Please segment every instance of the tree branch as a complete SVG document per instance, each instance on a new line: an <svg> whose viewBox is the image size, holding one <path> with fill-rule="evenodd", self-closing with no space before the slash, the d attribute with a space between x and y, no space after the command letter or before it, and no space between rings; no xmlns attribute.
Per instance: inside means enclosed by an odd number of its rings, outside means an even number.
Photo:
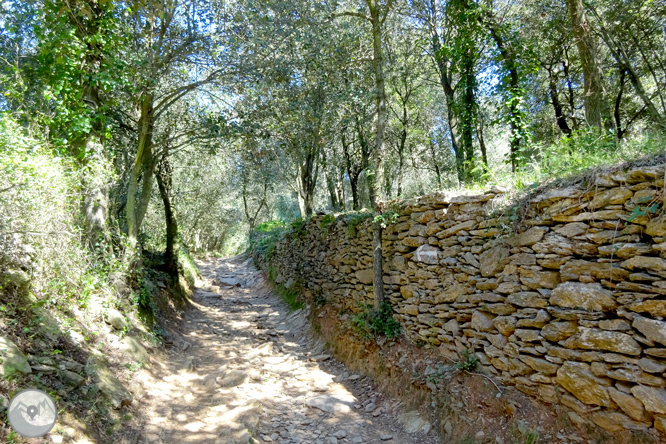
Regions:
<svg viewBox="0 0 666 444"><path fill-rule="evenodd" d="M380 24L383 25L387 18L391 8L392 8L394 1L395 0L388 0L386 6L385 5L385 10L383 16L380 20Z"/></svg>
<svg viewBox="0 0 666 444"><path fill-rule="evenodd" d="M372 19L369 17L361 13L349 11L333 14L331 15L331 19L333 19L344 16L348 16L360 18L366 20L371 23L372 23Z"/></svg>

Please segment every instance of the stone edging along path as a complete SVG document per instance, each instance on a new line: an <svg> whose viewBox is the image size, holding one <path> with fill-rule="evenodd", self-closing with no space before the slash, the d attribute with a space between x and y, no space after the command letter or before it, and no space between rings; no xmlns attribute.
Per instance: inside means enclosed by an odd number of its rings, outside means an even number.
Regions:
<svg viewBox="0 0 666 444"><path fill-rule="evenodd" d="M511 213L496 214L503 197L498 189L474 196L435 194L397 203L398 220L386 228L384 240L384 280L388 298L407 338L414 344L431 346L447 359L458 361L464 350L477 356L486 375L548 404L565 406L588 422L611 432L627 429L666 432L666 215L663 210L665 164L600 173L579 184L545 190L528 198ZM311 301L322 300L341 312L358 313L372 301L372 275L371 234L368 221L358 224L350 216L318 216L279 240L268 259L258 258L277 284L299 290ZM512 215L521 219L514 230Z"/></svg>

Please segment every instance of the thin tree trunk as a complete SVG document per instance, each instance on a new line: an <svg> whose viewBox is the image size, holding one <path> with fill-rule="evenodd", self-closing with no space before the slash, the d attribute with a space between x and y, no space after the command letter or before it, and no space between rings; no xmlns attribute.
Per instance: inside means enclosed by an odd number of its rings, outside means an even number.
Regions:
<svg viewBox="0 0 666 444"><path fill-rule="evenodd" d="M339 165L338 170L338 174L336 184L337 186L338 200L340 204L340 209L345 212L347 208L346 205L346 197L344 183L344 174L345 168Z"/></svg>
<svg viewBox="0 0 666 444"><path fill-rule="evenodd" d="M436 179L438 184L438 189L442 189L441 171L438 163L436 159L436 157L435 144L431 137L429 143L429 147L431 152L432 160L436 175Z"/></svg>
<svg viewBox="0 0 666 444"><path fill-rule="evenodd" d="M463 58L463 70L462 74L464 79L463 110L461 136L462 148L465 155L465 163L464 168L466 181L471 179L472 171L474 168L474 155L473 136L476 118L475 107L475 89L474 62L472 58L472 53L468 47Z"/></svg>
<svg viewBox="0 0 666 444"><path fill-rule="evenodd" d="M516 99L520 93L520 80L516 55L515 50L511 45L506 43L503 36L500 31L500 26L496 18L491 13L487 13L485 23L500 53L505 68L509 74L509 84L510 102L509 106L510 122L510 157L512 168L512 172L516 172L519 151L523 137L523 133L519 123L522 119Z"/></svg>
<svg viewBox="0 0 666 444"><path fill-rule="evenodd" d="M436 64L439 72L439 80L446 98L447 114L447 121L449 128L449 133L452 149L455 155L457 175L461 186L464 182L464 155L459 145L456 133L458 128L458 121L454 112L455 102L455 93L449 73L448 60L442 56L441 45L438 34L434 30L431 31L432 47Z"/></svg>
<svg viewBox="0 0 666 444"><path fill-rule="evenodd" d="M325 172L326 177L327 189L328 189L331 203L331 207L333 211L339 211L340 207L338 199L337 192L334 181L334 179L331 174L329 170Z"/></svg>
<svg viewBox="0 0 666 444"><path fill-rule="evenodd" d="M165 212L166 234L165 268L170 277L176 282L178 279L178 226L175 211L171 202L171 168L168 162L165 154L161 160L155 175L159 191L164 207Z"/></svg>
<svg viewBox="0 0 666 444"><path fill-rule="evenodd" d="M397 184L397 197L401 197L403 192L402 187L402 182L404 166L404 145L399 151L398 153L399 157Z"/></svg>
<svg viewBox="0 0 666 444"><path fill-rule="evenodd" d="M372 174L367 176L369 180L369 187L374 205L374 211L376 215L382 214L382 202L384 198L382 191L382 185L384 181L384 135L387 119L387 112L385 82L383 68L382 33L382 23L381 10L378 0L366 0L369 8L372 26L373 48L373 65L375 77L377 108L377 119L376 126L375 147L373 158L374 162ZM382 227L380 223L375 223L373 231L373 285L375 308L378 309L384 304L383 271L382 238ZM388 10L384 12L388 16Z"/></svg>
<svg viewBox="0 0 666 444"><path fill-rule="evenodd" d="M570 75L569 68L569 61L568 51L566 47L563 53L565 53L566 61L563 62L563 72L565 76L567 84L568 97L568 101L570 108L571 115L570 116L572 123L573 129L574 131L578 130L578 120L575 115L576 108L575 107L575 96L573 86L573 82Z"/></svg>
<svg viewBox="0 0 666 444"><path fill-rule="evenodd" d="M328 167L326 153L325 151L322 151L322 168L323 166L326 181L327 189L328 190L331 203L331 207L333 211L338 211L340 207L338 199L337 192L335 184L335 178Z"/></svg>
<svg viewBox="0 0 666 444"><path fill-rule="evenodd" d="M630 31L632 38L642 57L656 85L661 85L656 75L655 71L649 58L645 53L642 46L639 41L634 34ZM666 112L666 104L664 103L664 99L661 90L661 88L657 88L657 94L660 100L662 108L661 107L662 111Z"/></svg>
<svg viewBox="0 0 666 444"><path fill-rule="evenodd" d="M646 91L638 74L634 68L633 64L623 47L621 41L616 41L606 28L601 19L594 9L588 5L588 7L596 17L600 25L602 37L614 58L621 68L627 71L631 82L634 89L643 102L647 110L654 122L658 124L662 129L666 129L666 118L659 112Z"/></svg>
<svg viewBox="0 0 666 444"><path fill-rule="evenodd" d="M616 98L614 112L614 117L616 122L617 132L617 136L618 140L621 140L624 134L621 124L621 118L620 114L621 104L622 97L624 90L626 75L626 71L623 69L621 69L620 82L619 90Z"/></svg>
<svg viewBox="0 0 666 444"><path fill-rule="evenodd" d="M343 129L341 136L341 140L347 174L349 178L352 197L352 209L356 211L360 210L360 205L358 187L358 179L360 171L354 167L350 151L350 145L347 141L346 136L346 129Z"/></svg>
<svg viewBox="0 0 666 444"><path fill-rule="evenodd" d="M479 122L477 134L478 136L480 149L482 156L483 161L486 167L487 168L489 164L487 154L487 150L484 137L483 128L483 119L479 117Z"/></svg>
<svg viewBox="0 0 666 444"><path fill-rule="evenodd" d="M549 75L549 92L552 104L555 112L556 120L557 124L559 128L565 135L570 136L572 132L570 127L569 127L565 116L563 112L563 107L559 99L559 94L557 88L557 78L551 67L546 68Z"/></svg>

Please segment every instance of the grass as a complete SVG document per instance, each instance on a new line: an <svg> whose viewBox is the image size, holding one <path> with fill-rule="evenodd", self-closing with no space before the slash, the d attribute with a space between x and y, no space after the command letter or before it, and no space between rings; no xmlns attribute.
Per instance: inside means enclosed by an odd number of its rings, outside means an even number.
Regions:
<svg viewBox="0 0 666 444"><path fill-rule="evenodd" d="M288 289L281 284L277 284L274 289L277 294L288 304L291 310L295 311L305 307L305 303L299 299L299 292L293 288L298 285L294 284L291 289Z"/></svg>
<svg viewBox="0 0 666 444"><path fill-rule="evenodd" d="M279 271L272 265L268 264L268 276L269 280L272 284L274 290L289 306L291 310L295 311L305 307L305 303L300 298L300 293L302 289L302 284L296 280L288 289L282 284L275 283Z"/></svg>
<svg viewBox="0 0 666 444"><path fill-rule="evenodd" d="M570 137L563 137L550 145L536 144L528 148L530 155L513 173L506 165L490 168L480 165L476 169L476 182L466 185L466 188L484 190L493 185L499 185L520 191L532 188L550 179L565 179L582 175L590 170L619 164L643 157L663 153L666 148L666 135L658 132L649 132L644 135L627 138L618 143L613 135L600 135L591 130L583 129L573 133Z"/></svg>
<svg viewBox="0 0 666 444"><path fill-rule="evenodd" d="M198 269L188 250L181 245L179 252L179 263L182 267L183 274L189 286L193 287L197 278L199 275Z"/></svg>

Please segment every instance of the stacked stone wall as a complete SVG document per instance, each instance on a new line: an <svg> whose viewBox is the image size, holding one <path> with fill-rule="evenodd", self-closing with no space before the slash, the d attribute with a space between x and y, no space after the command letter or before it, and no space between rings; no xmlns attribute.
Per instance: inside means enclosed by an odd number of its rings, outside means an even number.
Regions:
<svg viewBox="0 0 666 444"><path fill-rule="evenodd" d="M397 203L398 219L384 230L384 280L387 297L406 337L419 345L428 344L450 359L458 359L464 349L474 353L490 376L542 401L566 405L575 412L607 430L666 428L666 223L664 209L664 164L597 175L577 185L548 189L504 211L506 198L498 188L475 196L435 194ZM370 219L356 226L349 216L315 216L301 228L281 238L265 264L278 284L302 287L307 298L325 300L341 312L358 312L373 301Z"/></svg>

